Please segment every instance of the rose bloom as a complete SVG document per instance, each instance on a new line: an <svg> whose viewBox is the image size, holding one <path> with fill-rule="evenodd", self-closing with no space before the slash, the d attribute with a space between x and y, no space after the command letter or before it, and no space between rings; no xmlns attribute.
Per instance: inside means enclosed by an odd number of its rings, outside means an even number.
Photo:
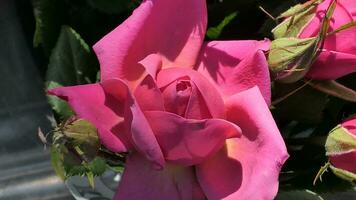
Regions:
<svg viewBox="0 0 356 200"><path fill-rule="evenodd" d="M151 199L189 200L210 199L274 199L278 189L278 177L281 167L288 156L285 145L268 107L270 100L270 82L268 68L264 52L269 46L269 41L220 41L204 42L207 20L206 2L202 0L145 0L128 19L93 46L101 65L101 83L57 88L48 92L69 102L78 117L86 119L97 127L101 143L110 150L116 152L128 152L125 168L114 199L132 200Z"/></svg>
<svg viewBox="0 0 356 200"><path fill-rule="evenodd" d="M319 56L306 76L315 79L335 79L351 73L356 72L356 26L328 36L325 39L323 48ZM335 30L341 26L356 20L356 0L337 0L336 8L331 19L330 24L329 32ZM322 21L326 11L332 1L333 0L326 0L318 5L314 16L301 32L299 36L301 38L306 38L315 36L319 33Z"/></svg>
<svg viewBox="0 0 356 200"><path fill-rule="evenodd" d="M340 128L344 129L346 134L347 134L352 137L348 137L353 139L353 148L349 143L341 144L343 143L338 144L339 146L347 148L347 150L343 152L331 153L330 152L328 156L331 164L335 167L339 169L345 170L356 174L356 150L355 146L356 142L356 118L352 118L347 120L340 124ZM342 139L339 140L342 141Z"/></svg>

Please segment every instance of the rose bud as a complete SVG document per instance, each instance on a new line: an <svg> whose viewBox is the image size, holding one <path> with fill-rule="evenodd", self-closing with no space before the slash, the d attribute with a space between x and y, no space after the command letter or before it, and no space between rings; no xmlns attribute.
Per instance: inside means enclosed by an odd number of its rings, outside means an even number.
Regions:
<svg viewBox="0 0 356 200"><path fill-rule="evenodd" d="M335 174L340 177L346 180L352 181L356 180L356 117L347 120L342 123L331 130L327 139L325 146L326 150L326 154L329 158L330 163L330 167Z"/></svg>
<svg viewBox="0 0 356 200"><path fill-rule="evenodd" d="M279 17L285 19L284 21L272 30L274 36L276 40L272 42L269 58L270 69L274 72L278 79L285 82L294 82L304 77L320 80L333 80L351 73L356 72L356 41L356 27L354 27L356 16L356 1L350 0L340 0L336 1L332 0L312 0L303 4L299 4L282 13Z"/></svg>

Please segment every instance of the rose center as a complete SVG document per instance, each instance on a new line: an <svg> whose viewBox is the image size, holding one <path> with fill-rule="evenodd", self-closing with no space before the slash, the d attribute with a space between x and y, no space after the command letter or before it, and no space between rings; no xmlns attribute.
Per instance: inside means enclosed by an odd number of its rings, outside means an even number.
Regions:
<svg viewBox="0 0 356 200"><path fill-rule="evenodd" d="M192 92L192 86L189 78L187 78L183 77L183 78L178 79L174 82L164 89L163 93L164 95L165 107L167 111L177 114L181 116L185 116L186 109Z"/></svg>
<svg viewBox="0 0 356 200"><path fill-rule="evenodd" d="M179 92L189 89L187 88L191 88L191 85L189 80L178 80L176 86L177 93L178 92Z"/></svg>

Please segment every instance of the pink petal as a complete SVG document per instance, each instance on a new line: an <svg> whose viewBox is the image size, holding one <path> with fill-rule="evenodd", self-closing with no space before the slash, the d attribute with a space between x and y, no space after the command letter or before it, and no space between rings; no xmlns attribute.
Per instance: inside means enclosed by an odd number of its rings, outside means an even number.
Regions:
<svg viewBox="0 0 356 200"><path fill-rule="evenodd" d="M130 92L128 86L122 81L118 79L105 80L107 81L102 82L102 85L106 93L107 93L118 99L122 98L126 98L125 105L125 121L127 126L131 133L131 138L133 143L137 150L144 154L147 159L154 162L156 168L160 169L163 168L165 163L162 152L154 135L146 119L134 97Z"/></svg>
<svg viewBox="0 0 356 200"><path fill-rule="evenodd" d="M226 98L239 92L248 89L257 85L262 93L267 103L269 104L271 96L270 89L270 78L268 68L268 64L264 55L263 50L267 50L269 47L269 41L254 41L249 40L245 41L215 41L207 43L203 46L197 68L198 71L207 77L216 85Z"/></svg>
<svg viewBox="0 0 356 200"><path fill-rule="evenodd" d="M236 137L240 136L241 132L240 128L230 122L220 119L194 120L186 119L172 113L157 111L147 111L145 114L152 128L166 160L172 163L187 166L194 165L200 163L218 151L223 146L227 138Z"/></svg>
<svg viewBox="0 0 356 200"><path fill-rule="evenodd" d="M147 75L136 88L134 94L136 98L138 104L142 111L151 110L160 110L162 111L166 109L164 109L164 105L163 98L161 92L150 75Z"/></svg>
<svg viewBox="0 0 356 200"><path fill-rule="evenodd" d="M308 71L307 77L315 79L336 79L346 75L352 73L356 72L356 51L355 54L350 54L338 52L333 51L323 50L316 61L313 65L309 72Z"/></svg>
<svg viewBox="0 0 356 200"><path fill-rule="evenodd" d="M185 115L190 97L192 96L192 92L193 88L192 87L193 83L190 81L189 77L183 77L173 82L167 86L161 89L164 100L165 107L168 112L171 112L181 116L186 117Z"/></svg>
<svg viewBox="0 0 356 200"><path fill-rule="evenodd" d="M225 118L225 114L224 103L220 93L214 85L199 73L195 71L190 69L178 68L171 68L165 69L160 71L157 76L157 84L159 88L163 88L176 81L182 78L187 77L193 82L198 89L208 108L210 113L213 118Z"/></svg>
<svg viewBox="0 0 356 200"><path fill-rule="evenodd" d="M282 165L288 157L285 145L271 114L264 100L257 87L253 88L237 94L227 100L228 119L240 126L243 134L241 138L235 138L227 140L226 147L212 158L196 167L198 180L203 190L209 199L213 200L222 199L273 199L277 193L278 187L278 176Z"/></svg>
<svg viewBox="0 0 356 200"><path fill-rule="evenodd" d="M160 69L162 64L162 60L160 56L156 54L151 54L139 62L145 70L142 76L142 79L135 81L134 91L134 95L142 111L149 110L164 110L164 105L163 98L161 92L157 86L155 81L157 74Z"/></svg>
<svg viewBox="0 0 356 200"><path fill-rule="evenodd" d="M210 113L210 109L208 108L209 102L208 97L204 99L204 96L199 90L196 84L193 81L192 86L192 94L189 99L186 110L185 114L185 118L192 119L203 119L212 118L212 114ZM217 94L215 95L219 95L221 94ZM223 107L221 107L222 111ZM206 96L208 96L209 95L204 95ZM204 91L207 92L209 91Z"/></svg>
<svg viewBox="0 0 356 200"><path fill-rule="evenodd" d="M164 101L166 110L168 111L189 119L203 119L212 118L211 114L207 106L207 104L195 83L191 81L189 77L183 77L176 80L167 86L161 89L163 94Z"/></svg>
<svg viewBox="0 0 356 200"><path fill-rule="evenodd" d="M349 172L356 173L356 150L354 150L352 151L347 153L343 153L339 155L333 155L329 156L330 161L334 167L349 171Z"/></svg>
<svg viewBox="0 0 356 200"><path fill-rule="evenodd" d="M162 58L160 55L156 54L151 54L149 55L139 62L145 69L148 75L149 74L154 79L156 79L156 76L159 70L161 69L162 65Z"/></svg>
<svg viewBox="0 0 356 200"><path fill-rule="evenodd" d="M49 94L57 96L67 101L74 110L79 118L82 118L87 120L93 124L98 128L100 140L109 150L116 152L125 152L132 148L126 134L126 130L124 126L123 110L124 104L123 100L114 98L106 93L104 91L100 84L91 84L87 85L83 85L70 87L62 87L53 89L48 92Z"/></svg>
<svg viewBox="0 0 356 200"><path fill-rule="evenodd" d="M348 119L343 122L342 122L341 126L348 130L348 132L354 135L355 137L356 135L356 118L350 118L352 119Z"/></svg>
<svg viewBox="0 0 356 200"><path fill-rule="evenodd" d="M170 164L167 164L164 170L159 171L152 169L150 163L146 161L147 160L136 153L128 156L125 169L114 198L114 200L141 200L145 199L150 200L158 200L162 199L167 200L204 200L206 199L196 179L193 167L182 167Z"/></svg>
<svg viewBox="0 0 356 200"><path fill-rule="evenodd" d="M329 158L332 165L338 168L349 171L355 173L356 173L356 150L354 150L352 151L343 153L336 155L330 155ZM343 122L341 124L342 127L346 129L347 129L348 133L353 136L356 141L356 118L350 118L352 119L347 119Z"/></svg>
<svg viewBox="0 0 356 200"><path fill-rule="evenodd" d="M150 54L157 53L162 56L163 67L192 67L195 63L196 58L198 54L205 35L207 19L206 6L205 0L177 0L173 1L161 0L146 0L139 6L127 20L103 38L93 47L98 57L101 67L101 79L105 80L113 78L121 78L125 80L133 81L139 78L142 73L137 63Z"/></svg>
<svg viewBox="0 0 356 200"><path fill-rule="evenodd" d="M356 28L351 28L349 29L330 36L326 37L324 44L324 49L346 53L351 53L355 54L356 48L356 37L354 37L356 33ZM330 31L334 30L347 23L352 22L355 18L356 5L355 1L345 0L338 0L337 5L330 23ZM309 37L316 36L320 30L321 22L325 14L326 9L327 9L331 2L331 0L326 0L318 6L315 16L303 30L300 35L301 38L305 38Z"/></svg>

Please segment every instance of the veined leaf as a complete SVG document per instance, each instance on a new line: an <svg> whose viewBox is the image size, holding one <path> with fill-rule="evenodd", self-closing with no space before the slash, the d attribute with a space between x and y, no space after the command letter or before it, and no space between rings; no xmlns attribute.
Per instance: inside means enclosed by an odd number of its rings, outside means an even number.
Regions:
<svg viewBox="0 0 356 200"><path fill-rule="evenodd" d="M97 68L97 62L89 47L80 36L80 35L71 28L67 26L63 26L58 40L55 47L52 52L50 58L48 68L46 75L46 89L48 90L56 87L90 83L95 79ZM63 118L68 118L73 114L66 102L56 97L49 96L49 102L56 113L60 115Z"/></svg>
<svg viewBox="0 0 356 200"><path fill-rule="evenodd" d="M35 47L39 46L40 44L43 46L45 53L49 56L52 50L55 45L60 31L60 27L63 19L63 14L66 10L64 4L62 0L33 0L32 2L36 24L35 35L34 33L33 43Z"/></svg>

